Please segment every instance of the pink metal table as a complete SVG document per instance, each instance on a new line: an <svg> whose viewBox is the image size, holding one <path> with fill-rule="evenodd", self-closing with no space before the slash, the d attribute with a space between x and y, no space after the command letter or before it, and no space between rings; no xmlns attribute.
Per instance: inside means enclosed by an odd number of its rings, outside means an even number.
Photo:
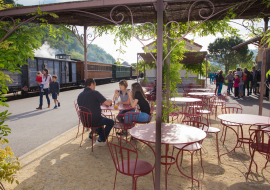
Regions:
<svg viewBox="0 0 270 190"><path fill-rule="evenodd" d="M238 126L234 124L237 124L241 126L246 125L250 126L258 123L268 125L270 121L270 118L265 116L256 115L248 114L221 114L223 115L219 115L217 118L221 120L222 123L227 122L228 122L228 125L233 126ZM239 148L243 142L246 140L247 141L249 141L249 138L244 138L243 134L243 130L241 130L241 137L239 137L236 131L231 127L225 125L226 127L231 129L236 135L237 139L237 142L234 148L230 151L219 156L221 156L227 154L231 152L236 149L239 142L240 144Z"/></svg>
<svg viewBox="0 0 270 190"><path fill-rule="evenodd" d="M125 104L120 104L119 103L118 108L114 108L114 105L110 106L107 106L102 104L101 107L100 105L101 110L116 110L114 111L121 110L131 108L132 108L131 105Z"/></svg>
<svg viewBox="0 0 270 190"><path fill-rule="evenodd" d="M192 102L200 102L203 100L196 98L182 97L173 97L175 98L171 98L170 101L177 102L194 103Z"/></svg>
<svg viewBox="0 0 270 190"><path fill-rule="evenodd" d="M165 158L165 162L161 162L161 164L165 165L165 186L167 190L167 166L170 165L174 164L176 161L174 157L170 156L168 156L169 146L169 145L182 144L190 144L201 141L202 140L206 137L206 133L203 131L195 127L186 125L178 124L166 123L162 123L161 134L161 143L166 145L165 156L161 156L161 158ZM129 133L130 133L132 137L139 140L150 143L155 143L156 141L156 123L151 123L147 124L139 125L131 129ZM168 163L167 158L174 160L173 162Z"/></svg>
<svg viewBox="0 0 270 190"><path fill-rule="evenodd" d="M192 92L188 93L188 95L195 96L214 96L215 94L216 93L208 92Z"/></svg>
<svg viewBox="0 0 270 190"><path fill-rule="evenodd" d="M190 91L200 91L204 92L211 91L211 89L201 88L191 88Z"/></svg>

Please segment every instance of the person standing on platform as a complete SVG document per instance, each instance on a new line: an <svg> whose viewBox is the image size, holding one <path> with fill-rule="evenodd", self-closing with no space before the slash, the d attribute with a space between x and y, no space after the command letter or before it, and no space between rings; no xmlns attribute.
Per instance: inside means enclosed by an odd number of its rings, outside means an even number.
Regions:
<svg viewBox="0 0 270 190"><path fill-rule="evenodd" d="M244 72L246 75L246 79L244 83L244 93L243 91L245 97L245 90L247 87L247 95L248 97L250 93L248 92L250 92L249 88L249 84L252 79L252 75L251 74L247 69L248 68L244 68Z"/></svg>
<svg viewBox="0 0 270 190"><path fill-rule="evenodd" d="M252 73L252 78L250 91L250 95L252 94L252 90L253 92L256 96L257 92L257 86L258 76L258 72L255 68L255 66L252 67L252 71L251 75Z"/></svg>
<svg viewBox="0 0 270 190"><path fill-rule="evenodd" d="M234 77L232 73L232 70L230 70L228 75L226 76L227 82L227 87L228 85L227 91L227 93L229 96L231 91L232 93L233 83L233 79Z"/></svg>
<svg viewBox="0 0 270 190"><path fill-rule="evenodd" d="M224 71L220 70L218 76L219 87L218 90L218 95L221 96L222 94L221 93L224 81L224 78L222 74L224 73L222 72Z"/></svg>
<svg viewBox="0 0 270 190"><path fill-rule="evenodd" d="M53 99L55 104L54 109L58 108L57 107L57 103L59 108L60 106L60 102L58 100L57 96L59 96L60 89L59 87L59 83L55 80L57 80L57 75L53 75L53 80L50 84L50 92L52 95L52 99Z"/></svg>

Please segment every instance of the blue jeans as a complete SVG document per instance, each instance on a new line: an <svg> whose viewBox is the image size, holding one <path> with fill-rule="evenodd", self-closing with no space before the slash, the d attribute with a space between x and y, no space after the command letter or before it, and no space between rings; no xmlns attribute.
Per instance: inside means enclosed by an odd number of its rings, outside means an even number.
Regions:
<svg viewBox="0 0 270 190"><path fill-rule="evenodd" d="M114 121L111 119L103 117L103 119L97 124L92 126L94 127L106 125L105 128L105 136L104 138L104 133L103 128L97 128L96 131L97 131L99 136L99 140L105 142L107 138L110 133L110 132L114 125Z"/></svg>
<svg viewBox="0 0 270 190"><path fill-rule="evenodd" d="M227 83L228 87L227 89L227 93L228 93L232 92L233 84L234 83Z"/></svg>
<svg viewBox="0 0 270 190"><path fill-rule="evenodd" d="M134 117L132 118L128 118L128 116L128 115L125 115L125 123L128 123L128 121L130 125L131 121L135 120L137 118L135 117L139 117L137 119L138 122L148 122L150 116L146 113L142 112L138 112L132 116ZM136 111L134 110L130 111L126 113L132 113ZM131 117L131 116L130 114L129 117ZM124 120L120 121L123 122L123 121Z"/></svg>
<svg viewBox="0 0 270 190"><path fill-rule="evenodd" d="M239 93L244 93L244 91L243 88L244 90L244 85L239 85Z"/></svg>
<svg viewBox="0 0 270 190"><path fill-rule="evenodd" d="M223 86L223 83L219 83L218 94L219 95L221 95L221 91Z"/></svg>
<svg viewBox="0 0 270 190"><path fill-rule="evenodd" d="M210 83L212 83L213 82L213 78L210 78Z"/></svg>
<svg viewBox="0 0 270 190"><path fill-rule="evenodd" d="M256 94L257 85L257 81L251 81L250 94L252 94L252 90L254 87L254 93Z"/></svg>
<svg viewBox="0 0 270 190"><path fill-rule="evenodd" d="M45 89L43 89L46 96L47 102L49 106L50 104L50 100L48 95L49 93L49 89L47 88ZM40 102L39 107L42 107L43 103L43 92L41 92L41 87L39 91L40 97Z"/></svg>

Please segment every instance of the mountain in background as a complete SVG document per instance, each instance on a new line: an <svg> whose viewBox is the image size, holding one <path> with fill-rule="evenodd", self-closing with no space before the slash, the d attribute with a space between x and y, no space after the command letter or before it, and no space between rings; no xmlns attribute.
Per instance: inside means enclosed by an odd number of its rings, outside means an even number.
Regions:
<svg viewBox="0 0 270 190"><path fill-rule="evenodd" d="M44 27L43 29L45 33L45 34L41 40L42 45L43 44L47 41L50 47L51 48L56 50L55 54L60 53L71 54L71 59L75 59L84 60L84 48L75 36L74 34L69 34L69 35L68 39L66 35L62 35L62 36L58 41L54 38L49 36L49 27ZM102 63L113 64L116 62L112 55L108 54L105 50L97 45L93 44L92 44L88 47L87 52L87 60L89 61Z"/></svg>

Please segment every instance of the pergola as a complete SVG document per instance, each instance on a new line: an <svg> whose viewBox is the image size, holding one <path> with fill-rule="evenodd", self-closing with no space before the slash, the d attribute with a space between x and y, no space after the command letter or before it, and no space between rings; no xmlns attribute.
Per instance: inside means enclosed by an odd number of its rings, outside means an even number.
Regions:
<svg viewBox="0 0 270 190"><path fill-rule="evenodd" d="M87 36L87 27L90 26L116 25L120 27L124 23L134 24L138 23L143 24L151 24L154 28L154 32L157 36L157 50L156 57L152 56L156 63L157 67L157 84L156 121L155 172L155 189L160 190L160 174L161 152L161 136L162 102L162 68L164 60L167 58L171 51L163 58L163 39L164 33L168 39L180 41L190 33L194 29L202 23L209 20L222 20L227 14L227 12L231 7L236 15L235 19L257 18L258 16L269 17L270 11L261 0L216 0L212 1L208 0L98 0L96 1L86 1L54 4L22 7L17 7L0 11L0 21L5 20L13 20L19 18L22 22L18 25L14 22L13 30L7 31L7 35L2 39L0 39L0 44L11 33L23 24L29 22L37 23L42 21L35 19L39 17L45 18L50 24L65 24L77 26L84 26L84 33L83 42L85 53L85 72L87 72L86 64ZM186 22L191 21L199 21L197 26L190 28L180 38L176 39L172 38L165 32L169 23ZM29 15L29 13L37 11L38 7L43 11L57 14L60 18L54 18L49 16ZM132 36L136 37L143 45L143 40L131 31ZM262 70L262 76L265 76L265 70ZM154 27L156 21L157 23L157 28Z"/></svg>

